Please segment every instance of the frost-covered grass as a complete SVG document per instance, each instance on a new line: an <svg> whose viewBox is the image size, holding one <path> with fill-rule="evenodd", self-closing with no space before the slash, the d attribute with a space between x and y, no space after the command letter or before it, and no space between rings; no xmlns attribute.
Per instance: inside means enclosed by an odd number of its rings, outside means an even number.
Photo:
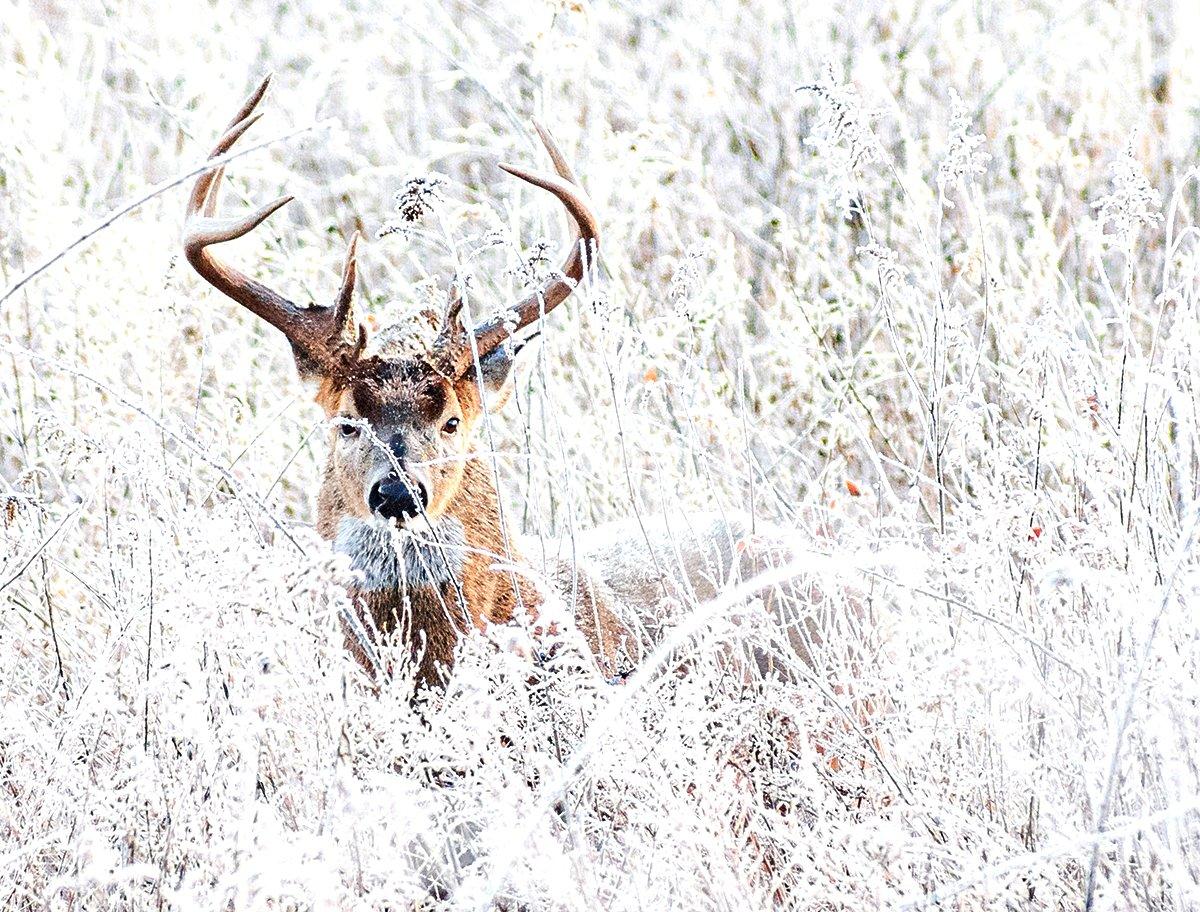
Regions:
<svg viewBox="0 0 1200 912"><path fill-rule="evenodd" d="M550 909L1195 908L1200 905L1200 661L1197 533L1200 246L1200 21L1188 4L1115 2L715 2L379 3L47 4L13 0L0 9L0 286L10 285L122 203L190 170L261 73L277 74L255 142L318 126L233 163L226 206L293 192L299 199L227 255L300 300L331 296L344 241L356 227L373 239L398 217L394 195L421 219L362 250L364 300L380 326L443 297L455 269L472 277L475 302L513 300L542 239L556 257L562 217L546 199L496 170L496 160L540 161L529 118L548 123L582 174L605 227L603 280L557 311L495 432L508 515L529 533L561 533L616 518L715 507L744 510L787 529L825 608L868 617L862 642L829 642L815 673L794 681L745 679L728 661L732 649L779 634L729 600L673 634L677 648L625 689L569 667L531 683L528 661L481 638L467 642L449 691L411 701L404 672L374 690L344 653L337 619L346 569L310 529L326 434L279 336L200 283L180 257L181 185L121 217L0 304L0 909Z"/></svg>

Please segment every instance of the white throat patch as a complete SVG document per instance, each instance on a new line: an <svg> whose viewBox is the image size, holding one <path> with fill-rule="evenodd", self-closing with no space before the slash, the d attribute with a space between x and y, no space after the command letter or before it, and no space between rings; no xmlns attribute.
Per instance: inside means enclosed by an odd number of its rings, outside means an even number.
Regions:
<svg viewBox="0 0 1200 912"><path fill-rule="evenodd" d="M466 557L465 531L461 522L454 517L445 517L412 530L397 528L382 520L368 521L350 517L340 519L334 543L334 550L349 556L361 588L371 590L411 587L430 587L460 581Z"/></svg>

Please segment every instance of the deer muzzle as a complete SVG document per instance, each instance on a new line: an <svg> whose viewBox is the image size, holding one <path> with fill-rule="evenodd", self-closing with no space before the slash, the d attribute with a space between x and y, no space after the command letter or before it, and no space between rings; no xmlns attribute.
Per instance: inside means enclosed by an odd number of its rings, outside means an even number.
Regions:
<svg viewBox="0 0 1200 912"><path fill-rule="evenodd" d="M375 483L371 488L368 497L368 506L374 514L387 519L395 519L401 523L424 513L429 501L428 488L421 480L394 474L389 474Z"/></svg>

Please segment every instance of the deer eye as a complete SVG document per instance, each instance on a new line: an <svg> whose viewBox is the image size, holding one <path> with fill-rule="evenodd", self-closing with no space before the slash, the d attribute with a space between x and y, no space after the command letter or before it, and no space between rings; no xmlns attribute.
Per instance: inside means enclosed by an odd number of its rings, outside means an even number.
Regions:
<svg viewBox="0 0 1200 912"><path fill-rule="evenodd" d="M358 437L360 433L360 427L350 419L342 418L339 425L339 434L344 438L350 439Z"/></svg>
<svg viewBox="0 0 1200 912"><path fill-rule="evenodd" d="M460 419L456 417L452 417L446 421L442 429L443 433L451 434L456 431L460 423Z"/></svg>

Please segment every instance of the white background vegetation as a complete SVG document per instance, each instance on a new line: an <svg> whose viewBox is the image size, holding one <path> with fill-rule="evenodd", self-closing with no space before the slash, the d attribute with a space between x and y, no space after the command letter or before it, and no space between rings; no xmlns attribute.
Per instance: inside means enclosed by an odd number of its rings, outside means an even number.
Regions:
<svg viewBox="0 0 1200 912"><path fill-rule="evenodd" d="M362 304L382 326L444 298L454 271L471 276L476 307L512 301L542 240L556 258L562 217L550 201L495 169L498 158L543 164L529 119L549 124L584 178L604 226L603 277L554 314L494 432L508 514L525 531L556 534L638 514L736 508L790 530L817 600L869 622L844 625L806 677L752 680L730 671L730 647L775 633L735 600L706 612L633 687L613 688L578 670L531 686L527 660L481 639L468 641L450 687L413 710L403 672L374 690L344 653L337 619L347 568L310 529L327 432L278 335L199 282L179 255L183 184L123 215L0 302L0 909L552 909L1195 908L1200 906L1200 659L1197 561L1200 25L1193 6L1155 0L875 2L228 2L4 2L0 10L0 287L9 287L117 208L194 168L257 78L276 73L265 117L245 145L318 125L234 162L226 206L293 192L299 199L227 255L300 301L329 299L347 236L364 229ZM419 220L380 238L407 181L432 174L444 182Z"/></svg>

